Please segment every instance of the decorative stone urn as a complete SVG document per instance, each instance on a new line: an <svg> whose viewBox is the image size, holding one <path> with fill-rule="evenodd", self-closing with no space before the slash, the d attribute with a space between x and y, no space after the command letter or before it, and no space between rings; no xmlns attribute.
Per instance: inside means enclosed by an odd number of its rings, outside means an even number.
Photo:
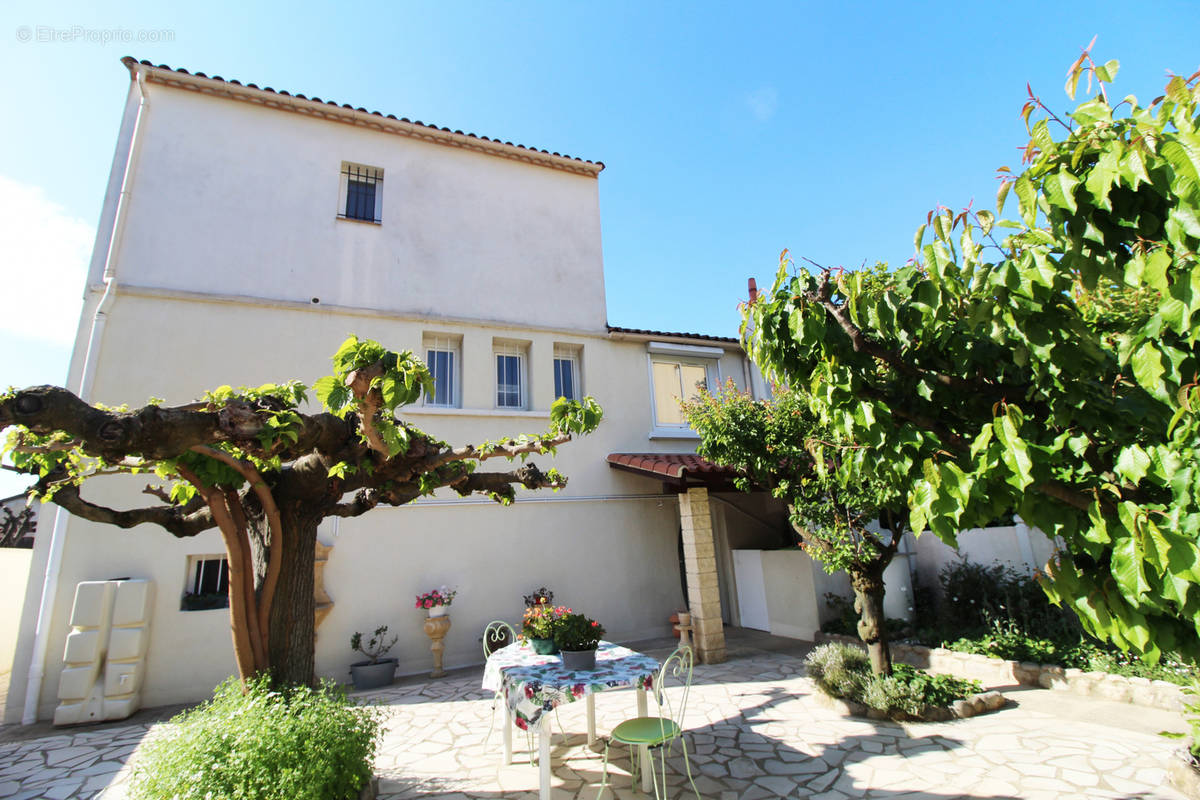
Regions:
<svg viewBox="0 0 1200 800"><path fill-rule="evenodd" d="M433 678L444 677L446 673L443 667L443 659L445 646L443 640L451 626L451 618L444 614L439 616L430 615L424 622L423 627L425 633L432 640L431 649L434 661L434 668L429 677Z"/></svg>

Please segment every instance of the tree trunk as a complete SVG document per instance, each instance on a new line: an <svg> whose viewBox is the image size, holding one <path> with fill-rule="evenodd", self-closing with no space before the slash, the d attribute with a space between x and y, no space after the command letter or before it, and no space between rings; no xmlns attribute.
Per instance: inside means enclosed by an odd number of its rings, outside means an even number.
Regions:
<svg viewBox="0 0 1200 800"><path fill-rule="evenodd" d="M854 609L860 615L857 627L860 638L866 644L873 674L890 675L892 671L892 661L888 643L883 605L885 590L881 567L860 571L855 570L850 573L851 582L855 595Z"/></svg>
<svg viewBox="0 0 1200 800"><path fill-rule="evenodd" d="M311 685L315 683L315 629L314 569L316 533L321 517L319 512L304 513L304 509L290 505L280 509L285 541L281 566L268 626L268 657L274 682L278 683ZM257 583L260 587L263 573L259 573Z"/></svg>
<svg viewBox="0 0 1200 800"><path fill-rule="evenodd" d="M316 532L322 516L320 512L286 504L280 508L282 528L284 532L281 563L266 633L267 640L266 657L272 681L278 684L296 684L311 685L315 683L315 624L314 571ZM267 521L258 508L254 508L247 520L254 575L254 587L258 600L254 612L262 602L262 592L269 564L269 548L274 546Z"/></svg>

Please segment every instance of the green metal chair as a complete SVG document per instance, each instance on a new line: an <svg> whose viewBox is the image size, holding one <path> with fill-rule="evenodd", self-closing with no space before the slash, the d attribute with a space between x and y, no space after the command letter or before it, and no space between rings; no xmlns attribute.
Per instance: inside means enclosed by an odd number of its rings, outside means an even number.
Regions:
<svg viewBox="0 0 1200 800"><path fill-rule="evenodd" d="M681 725L690 689L694 660L692 648L682 644L664 662L652 688L659 715L654 717L638 717L624 721L615 728L606 744L602 780L597 800L607 787L609 748L612 742L620 742L630 747L634 788L639 785L639 770L643 753L650 756L644 760L650 767L656 800L667 797L666 766L667 751L678 741L682 749L687 777L696 798L700 797L690 770L690 763ZM654 759L648 752L655 747L659 749L662 784L661 789L654 773ZM668 680L677 684L675 698L667 690Z"/></svg>

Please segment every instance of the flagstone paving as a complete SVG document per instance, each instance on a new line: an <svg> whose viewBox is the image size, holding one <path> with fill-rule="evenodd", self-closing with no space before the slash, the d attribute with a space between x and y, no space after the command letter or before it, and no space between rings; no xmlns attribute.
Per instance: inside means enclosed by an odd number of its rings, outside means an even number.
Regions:
<svg viewBox="0 0 1200 800"><path fill-rule="evenodd" d="M941 723L899 724L844 717L821 702L803 671L800 653L734 647L724 665L697 665L685 721L697 788L705 798L748 800L779 797L886 800L950 800L954 798L1053 800L1179 800L1182 796L1165 784L1165 765L1176 743L1154 734L1162 728L1184 729L1177 714L1040 690L1012 690L1005 709L966 720ZM381 800L537 798L538 770L529 763L529 744L520 730L513 733L516 764L500 767L502 715L493 726L492 696L479 688L481 671L475 668L439 681L412 682L357 697L385 705L388 726L377 761ZM67 730L52 736L0 743L0 798L100 798L114 800L125 796L132 755L153 724ZM586 749L584 703L560 706L552 746L554 799L597 797L604 754ZM597 695L597 725L602 733L636 712L633 692L615 691ZM611 785L603 797L632 798L629 757L614 745L610 766ZM667 759L673 797L690 797L679 751ZM661 658L670 650L649 650Z"/></svg>

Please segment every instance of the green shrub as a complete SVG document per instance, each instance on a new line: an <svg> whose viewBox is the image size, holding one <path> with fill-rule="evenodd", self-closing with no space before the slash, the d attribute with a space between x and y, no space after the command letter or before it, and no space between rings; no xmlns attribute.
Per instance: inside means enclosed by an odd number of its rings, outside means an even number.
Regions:
<svg viewBox="0 0 1200 800"><path fill-rule="evenodd" d="M989 632L975 637L961 637L951 642L945 642L943 646L954 651L978 654L1009 660L1060 664L1067 653L1079 644L1077 638L1073 644L1030 635L1020 629L1013 620L992 620Z"/></svg>
<svg viewBox="0 0 1200 800"><path fill-rule="evenodd" d="M855 701L893 716L921 717L927 706L948 706L954 701L982 691L979 681L961 679L949 675L931 674L906 664L894 663L891 676L876 676L871 673L867 654L860 647L839 643L831 643L815 648L806 659L807 672L822 691L831 696Z"/></svg>
<svg viewBox="0 0 1200 800"><path fill-rule="evenodd" d="M983 691L982 684L976 680L959 678L951 675L929 673L906 664L895 664L893 668L893 677L906 685L911 693L923 703L935 706L948 706L955 701Z"/></svg>
<svg viewBox="0 0 1200 800"><path fill-rule="evenodd" d="M1008 565L999 563L986 566L965 560L944 567L939 574L942 596L936 612L935 627L951 637L975 637L987 635L995 621L1011 621L1018 629L1035 638L1070 642L1079 641L1082 629L1076 616L1069 610L1053 605L1033 577L1019 573Z"/></svg>
<svg viewBox="0 0 1200 800"><path fill-rule="evenodd" d="M807 673L825 693L838 698L854 697L860 690L862 685L870 676L870 668L868 656L860 647L842 643L829 643L817 647L806 658Z"/></svg>
<svg viewBox="0 0 1200 800"><path fill-rule="evenodd" d="M917 639L924 644L1008 660L1037 662L1187 685L1200 679L1200 668L1186 662L1176 653L1166 653L1155 665L1086 636L1073 612L1052 606L1034 579L1001 564L986 567L964 560L943 569L939 577L943 592L942 601L931 609L925 608Z"/></svg>
<svg viewBox="0 0 1200 800"><path fill-rule="evenodd" d="M1190 728L1190 735L1176 732L1164 731L1160 732L1161 736L1177 739L1188 738L1188 750L1193 760L1200 761L1200 682L1194 682L1187 687L1184 693L1187 698L1184 703L1184 712L1185 718Z"/></svg>
<svg viewBox="0 0 1200 800"><path fill-rule="evenodd" d="M371 777L371 767L381 734L381 711L348 703L343 690L330 682L317 689L295 686L284 691L273 691L265 679L250 681L244 694L238 681L231 677L217 688L212 699L173 718L169 730L149 742L136 763L130 797L139 800L350 800Z"/></svg>
<svg viewBox="0 0 1200 800"><path fill-rule="evenodd" d="M929 706L947 707L956 700L963 699L981 691L982 687L978 681L961 679L948 675L928 673L905 664L894 664L892 676L873 676L863 685L860 700L863 704L892 716L920 718Z"/></svg>

